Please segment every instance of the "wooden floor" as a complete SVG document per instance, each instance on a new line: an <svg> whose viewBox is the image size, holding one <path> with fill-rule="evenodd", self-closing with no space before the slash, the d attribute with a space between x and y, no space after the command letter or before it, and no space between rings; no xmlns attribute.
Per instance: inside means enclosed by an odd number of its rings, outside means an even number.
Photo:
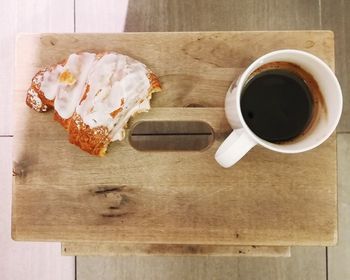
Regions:
<svg viewBox="0 0 350 280"><path fill-rule="evenodd" d="M6 10L0 17L0 158L0 251L0 263L1 279L74 279L74 272L78 280L101 279L268 279L322 279L337 280L350 279L350 237L348 233L350 228L350 172L350 78L348 74L350 70L350 20L348 16L350 12L350 1L346 0L194 0L128 0L92 0L18 0L6 2ZM11 119L11 99L13 75L15 32L112 32L123 31L125 18L125 31L183 31L206 30L281 30L304 29L330 29L335 31L336 45L336 71L342 85L344 97L344 110L342 119L338 128L339 216L339 245L331 248L314 247L292 248L292 258L184 257L123 257L117 258L105 257L80 257L76 259L76 271L74 258L60 256L58 244L16 243L10 240L11 165L12 124Z"/></svg>

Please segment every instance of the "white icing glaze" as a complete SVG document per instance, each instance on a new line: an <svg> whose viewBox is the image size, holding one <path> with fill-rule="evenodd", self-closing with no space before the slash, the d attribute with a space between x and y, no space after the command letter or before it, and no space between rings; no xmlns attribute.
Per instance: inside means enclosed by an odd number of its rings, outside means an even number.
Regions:
<svg viewBox="0 0 350 280"><path fill-rule="evenodd" d="M148 71L145 65L124 55L113 53L105 55L96 62L92 68L88 76L87 83L90 87L87 97L77 108L77 113L82 117L84 122L92 128L100 126L106 126L110 132L111 141L120 140L124 139L124 127L131 116L138 111L144 110L141 105L143 99L147 109L150 107L148 96L148 90L151 85L147 76ZM118 109L122 110L115 116L110 115Z"/></svg>
<svg viewBox="0 0 350 280"><path fill-rule="evenodd" d="M121 140L125 137L125 131L124 127L128 121L130 117L134 115L135 113L146 112L150 109L150 99L144 99L146 100L141 103L136 105L130 110L122 116L118 123L116 123L116 125L112 130L110 134L112 141Z"/></svg>
<svg viewBox="0 0 350 280"><path fill-rule="evenodd" d="M71 54L62 72L69 71L75 77L76 81L73 85L69 85L58 82L60 86L54 102L55 109L62 118L66 119L70 118L73 114L84 92L83 92L87 76L95 60L96 55L89 53L84 53L80 54Z"/></svg>
<svg viewBox="0 0 350 280"><path fill-rule="evenodd" d="M43 76L41 83L41 89L44 93L45 97L51 100L55 99L54 103L55 109L62 118L66 119L71 117L75 111L81 116L84 122L92 128L100 126L107 127L112 141L123 139L125 134L124 127L131 116L137 112L150 110L150 97L148 93L150 82L148 78L148 71L145 65L127 56L115 53L108 53L99 58L95 54L89 53L71 54L64 66L58 66L50 71L46 71ZM60 75L67 70L75 79L74 83L70 83L60 81ZM83 94L88 90L86 96Z"/></svg>
<svg viewBox="0 0 350 280"><path fill-rule="evenodd" d="M42 79L40 87L41 91L44 92L45 97L50 100L53 100L56 96L59 90L61 85L58 82L58 78L62 71L63 71L63 67L59 64L58 66L51 70L52 71L47 71L42 75Z"/></svg>

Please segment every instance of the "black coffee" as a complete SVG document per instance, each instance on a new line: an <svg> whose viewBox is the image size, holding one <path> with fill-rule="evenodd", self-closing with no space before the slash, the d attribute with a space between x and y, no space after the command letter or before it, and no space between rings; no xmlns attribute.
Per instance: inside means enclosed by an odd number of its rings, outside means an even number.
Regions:
<svg viewBox="0 0 350 280"><path fill-rule="evenodd" d="M250 129L259 137L270 142L281 142L291 140L303 133L310 123L313 113L313 99L311 91L303 78L296 73L282 69L269 69L256 74L248 81L243 90L241 98L241 108L244 120Z"/></svg>

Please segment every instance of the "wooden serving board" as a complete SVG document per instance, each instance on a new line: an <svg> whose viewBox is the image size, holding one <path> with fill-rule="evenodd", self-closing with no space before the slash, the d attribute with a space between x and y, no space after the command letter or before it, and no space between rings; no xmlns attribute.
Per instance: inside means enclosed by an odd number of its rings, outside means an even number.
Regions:
<svg viewBox="0 0 350 280"><path fill-rule="evenodd" d="M231 130L225 119L223 108L225 94L230 83L257 57L272 50L287 48L306 50L320 57L334 69L333 33L325 31L309 31L305 32L221 32L165 33L85 34L33 34L20 36L17 41L15 101L14 173L12 234L15 240L95 241L150 244L257 245L335 245L337 234L336 144L334 135L320 147L306 153L294 155L279 154L257 147L232 168L223 170L214 160L214 153L224 138ZM210 147L204 151L162 152L141 152L132 148L127 141L111 144L107 157L99 158L88 155L67 142L67 132L52 120L52 113L40 114L26 107L24 102L26 91L32 77L39 67L56 63L75 51L109 51L113 50L132 56L147 64L160 77L164 91L153 98L150 113L139 115L131 121L131 126L141 120L172 121L203 121L208 123L215 133L215 139Z"/></svg>

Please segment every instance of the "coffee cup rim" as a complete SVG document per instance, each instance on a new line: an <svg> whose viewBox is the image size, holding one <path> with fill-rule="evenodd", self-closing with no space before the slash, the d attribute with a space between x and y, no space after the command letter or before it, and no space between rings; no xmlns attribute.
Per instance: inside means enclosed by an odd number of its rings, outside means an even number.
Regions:
<svg viewBox="0 0 350 280"><path fill-rule="evenodd" d="M243 72L238 81L236 89L238 94L236 94L236 108L238 115L239 120L243 127L252 138L259 144L269 149L277 152L286 153L297 153L302 152L313 149L318 146L330 137L335 130L339 122L341 116L343 104L341 88L339 82L332 69L322 60L318 57L310 53L304 51L293 49L283 49L270 52L258 58ZM333 94L336 94L339 101L339 108L338 113L336 117L325 135L311 145L306 146L295 150L286 149L286 144L278 144L267 141L261 138L254 133L248 126L243 118L241 109L240 100L243 88L250 74L260 66L265 64L264 60L272 56L281 55L279 54L300 55L310 58L315 61L326 70L328 74L334 82L337 91ZM282 60L276 60L277 62Z"/></svg>

